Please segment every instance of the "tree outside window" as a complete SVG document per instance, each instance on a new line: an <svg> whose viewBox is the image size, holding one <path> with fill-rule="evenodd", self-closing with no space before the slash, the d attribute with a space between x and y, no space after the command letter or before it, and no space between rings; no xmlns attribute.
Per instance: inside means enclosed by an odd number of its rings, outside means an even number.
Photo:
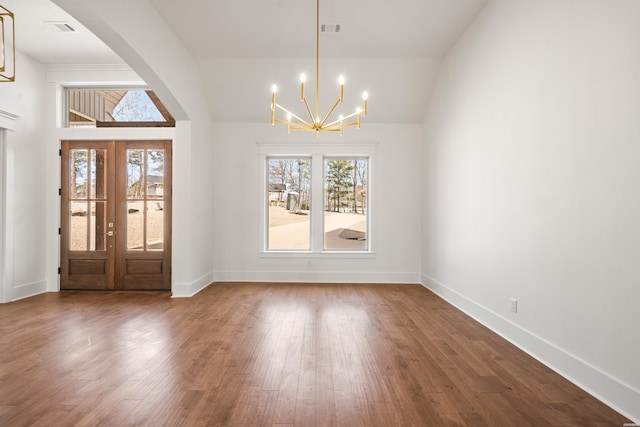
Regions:
<svg viewBox="0 0 640 427"><path fill-rule="evenodd" d="M324 250L349 250L364 251L368 249L367 240L367 163L367 159L346 159L334 158L325 160L325 168L324 185L325 189L324 244Z"/></svg>

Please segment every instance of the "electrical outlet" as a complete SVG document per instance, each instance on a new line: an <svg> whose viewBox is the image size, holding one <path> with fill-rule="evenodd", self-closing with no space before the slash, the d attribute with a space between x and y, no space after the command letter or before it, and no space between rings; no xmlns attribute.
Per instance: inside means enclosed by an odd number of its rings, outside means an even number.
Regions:
<svg viewBox="0 0 640 427"><path fill-rule="evenodd" d="M511 312L516 313L517 313L518 308L518 304L517 299L513 298L510 299L511 305Z"/></svg>

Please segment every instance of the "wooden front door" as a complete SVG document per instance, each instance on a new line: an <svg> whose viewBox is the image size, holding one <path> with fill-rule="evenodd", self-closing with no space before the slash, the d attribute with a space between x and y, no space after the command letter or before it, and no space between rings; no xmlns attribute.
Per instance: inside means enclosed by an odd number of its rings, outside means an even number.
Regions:
<svg viewBox="0 0 640 427"><path fill-rule="evenodd" d="M61 254L60 289L107 290L170 290L171 281L171 141L63 141L61 156L62 187L61 196Z"/></svg>

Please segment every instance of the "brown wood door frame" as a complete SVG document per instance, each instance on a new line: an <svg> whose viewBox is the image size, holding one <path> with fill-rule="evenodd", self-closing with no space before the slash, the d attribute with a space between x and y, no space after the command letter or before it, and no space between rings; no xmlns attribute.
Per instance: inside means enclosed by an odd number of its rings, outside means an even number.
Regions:
<svg viewBox="0 0 640 427"><path fill-rule="evenodd" d="M116 174L120 181L117 185L117 200L116 223L120 226L116 235L116 281L118 289L129 290L171 290L171 252L172 184L172 145L170 140L147 141L122 141L116 145L118 162ZM129 215L127 203L131 200L127 197L127 166L126 162L127 152L131 149L164 150L164 164L163 219L164 243L162 251L144 249L143 251L127 249L127 219ZM158 201L157 199L150 199L149 204ZM146 209L151 209L148 205Z"/></svg>
<svg viewBox="0 0 640 427"><path fill-rule="evenodd" d="M61 188L60 289L105 290L171 290L171 234L172 212L172 140L116 141L62 141L61 162ZM127 194L127 171L126 156L129 149L164 150L163 217L163 248L148 250L145 242L143 250L127 250L128 199ZM106 150L106 164L101 171L96 171L97 180L104 178L106 183L106 194L102 197L73 198L70 189L70 153L72 149L83 150ZM103 227L87 225L87 233L93 232L95 241L99 247L104 242L104 250L91 250L71 251L71 228L72 214L70 205L73 200L86 203L87 208L85 212L88 221L93 221L97 224L102 223ZM106 203L105 216L100 213L98 208L94 214L90 206L92 202ZM147 188L143 192L147 200ZM151 199L152 203L160 199ZM112 237L106 234L112 232Z"/></svg>
<svg viewBox="0 0 640 427"><path fill-rule="evenodd" d="M61 196L60 285L62 289L114 290L115 279L115 245L112 237L106 235L109 231L108 224L115 223L115 150L114 141L62 141L61 164ZM88 237L92 220L96 222L95 233L95 245L104 245L105 250L97 250L71 251L71 233L73 216L86 219ZM89 195L82 197L76 197L70 194L71 187L70 154L72 150L87 150L87 181L85 191ZM106 179L106 192L97 192L92 198L89 178L91 174L89 167L91 150L105 150L106 155L102 160L103 164L96 167L96 182L102 178ZM102 214L99 209L91 210L91 203L106 203L106 218L99 218ZM84 212L72 212L69 205L73 202L78 203L84 203L87 208ZM99 222L108 226L100 226ZM97 193L103 194L100 198Z"/></svg>

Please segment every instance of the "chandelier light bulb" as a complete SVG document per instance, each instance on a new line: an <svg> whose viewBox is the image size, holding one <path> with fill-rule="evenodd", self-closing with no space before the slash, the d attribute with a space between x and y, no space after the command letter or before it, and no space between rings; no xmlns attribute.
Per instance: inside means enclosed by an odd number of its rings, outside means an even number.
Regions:
<svg viewBox="0 0 640 427"><path fill-rule="evenodd" d="M271 125L274 125L276 121L276 105L277 107L276 101L276 97L277 87L274 83L272 86L271 108Z"/></svg>
<svg viewBox="0 0 640 427"><path fill-rule="evenodd" d="M369 95L367 91L364 91L362 96L363 100L364 116L367 116L368 104L368 97Z"/></svg>
<svg viewBox="0 0 640 427"><path fill-rule="evenodd" d="M301 73L299 78L300 80L301 91L300 92L300 100L303 101L305 100L305 89L306 75L305 73Z"/></svg>
<svg viewBox="0 0 640 427"><path fill-rule="evenodd" d="M338 79L339 85L340 85L339 102L343 102L344 94L344 86L345 80L344 75L340 75Z"/></svg>

